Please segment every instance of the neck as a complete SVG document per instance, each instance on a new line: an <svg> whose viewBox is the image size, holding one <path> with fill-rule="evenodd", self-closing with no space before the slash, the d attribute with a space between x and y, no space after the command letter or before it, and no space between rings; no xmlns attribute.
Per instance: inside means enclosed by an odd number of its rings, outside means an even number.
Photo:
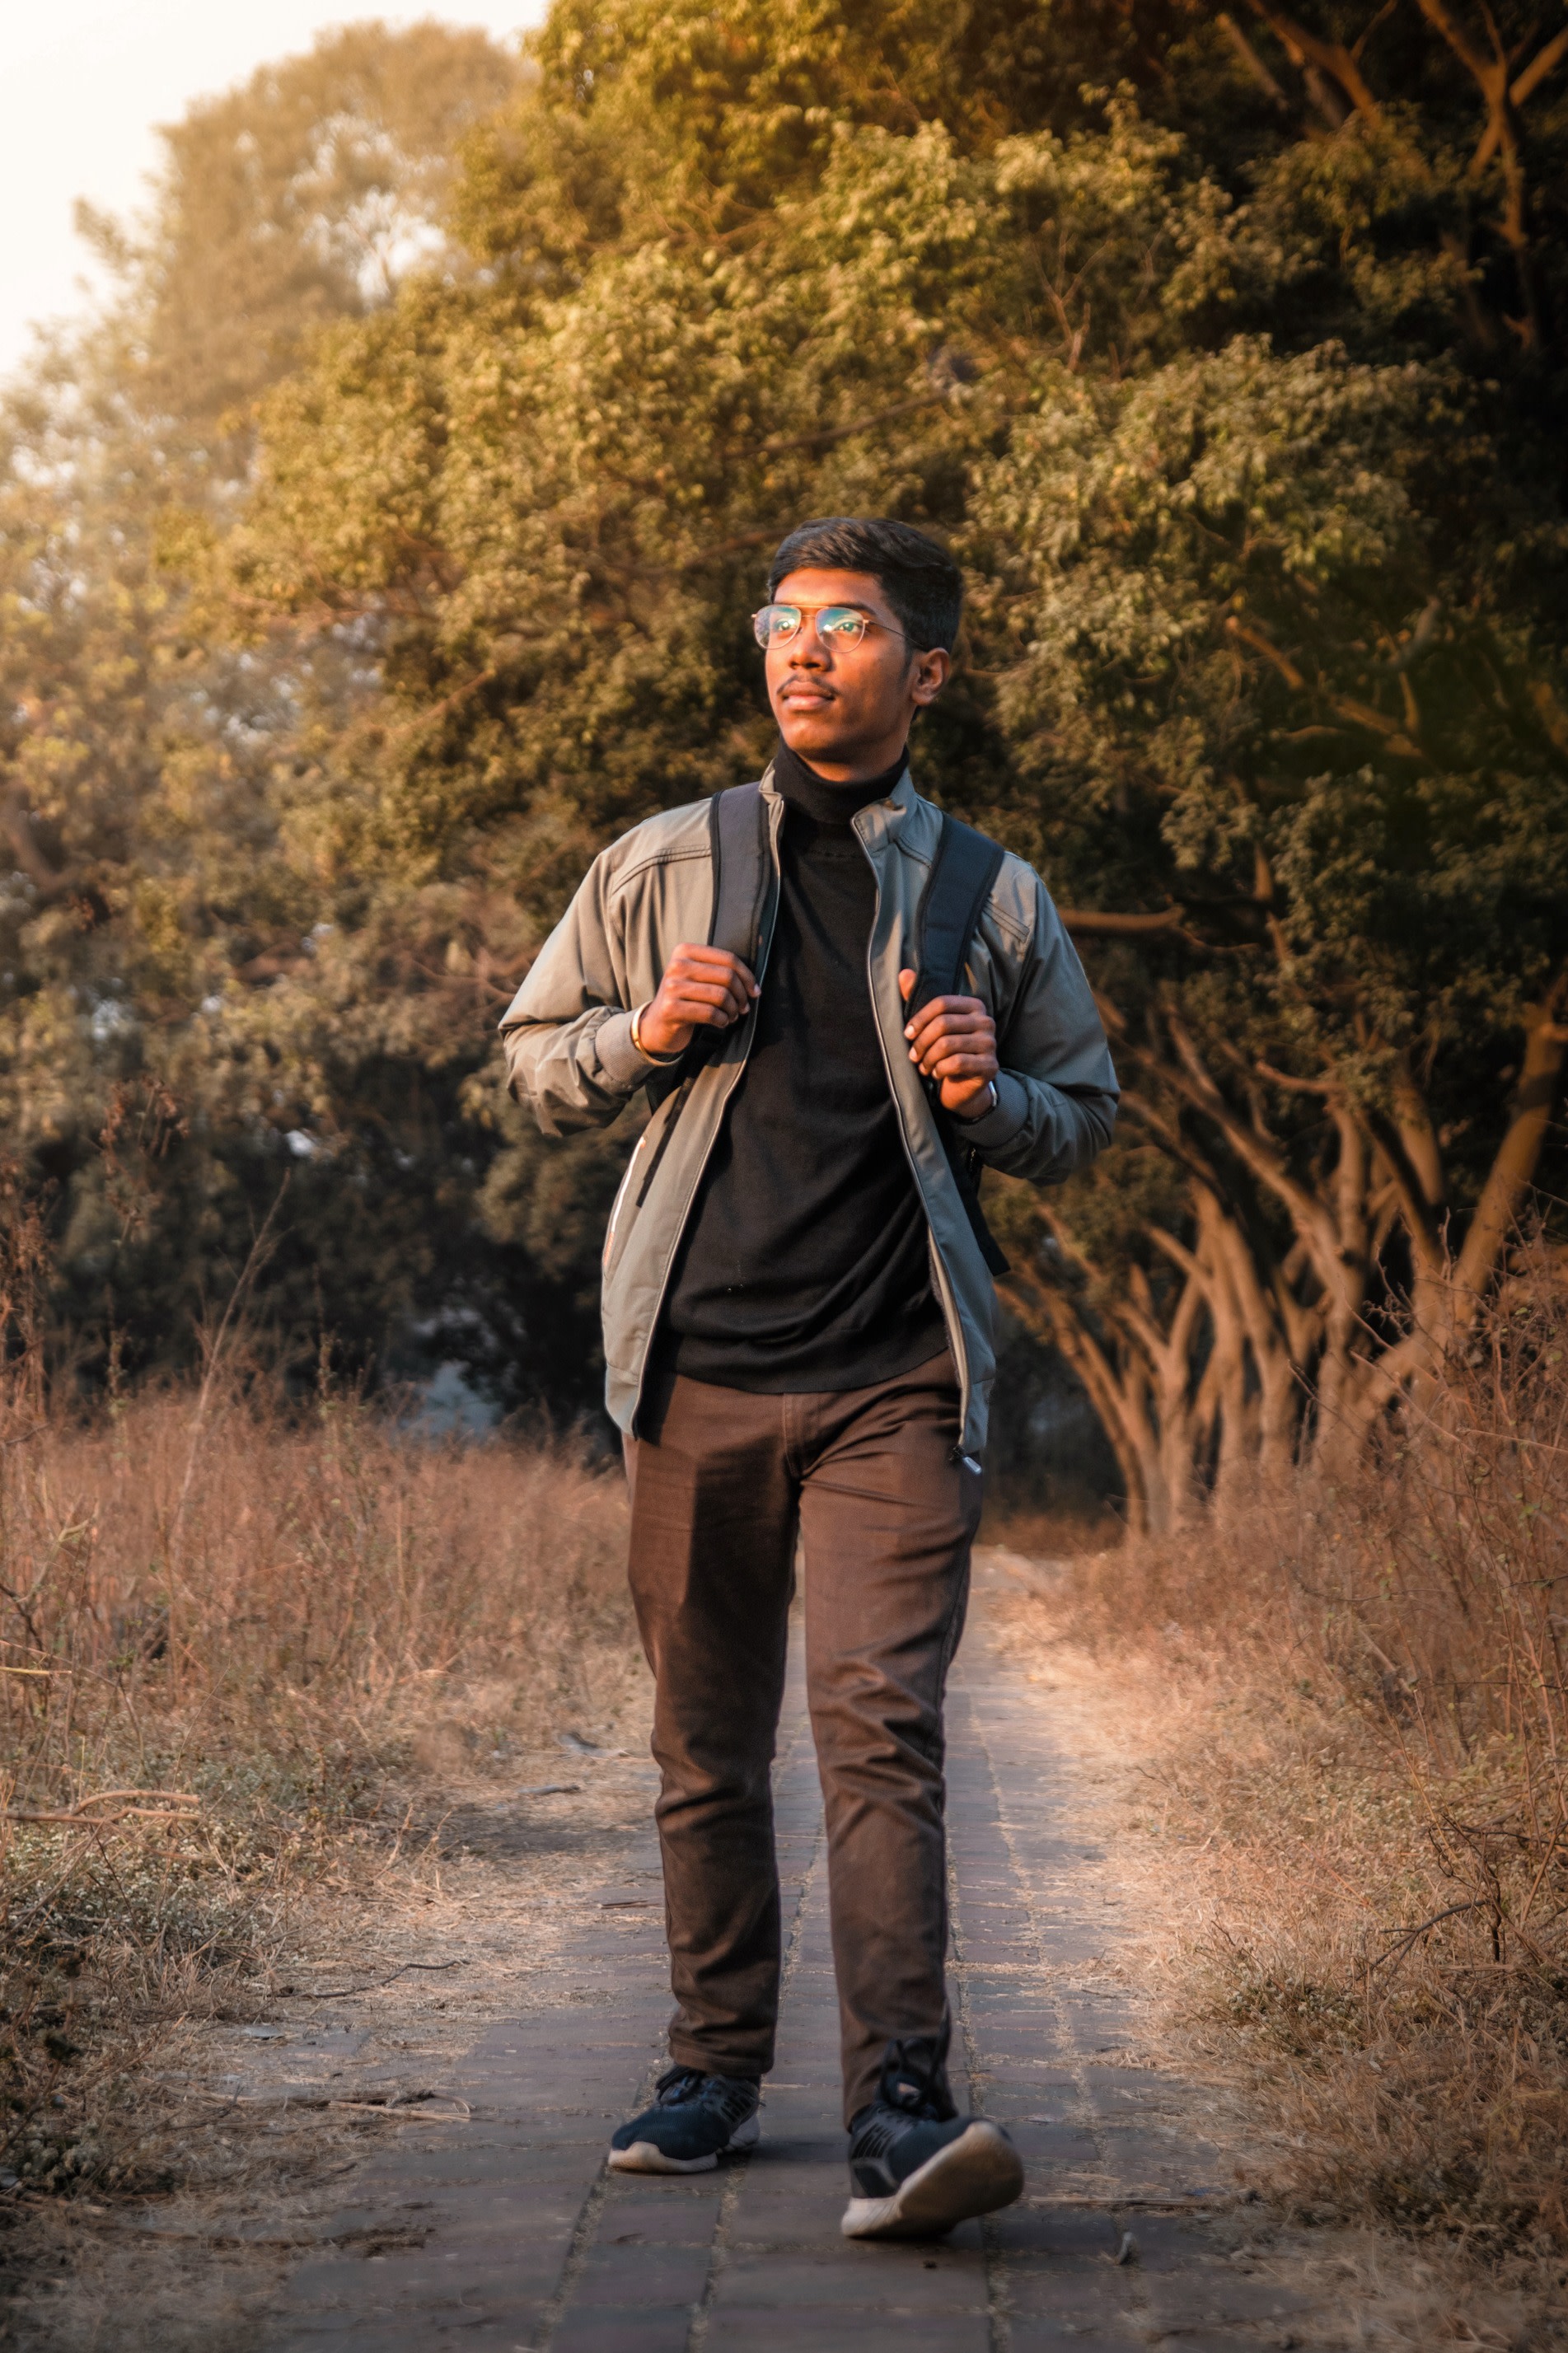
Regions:
<svg viewBox="0 0 1568 2353"><path fill-rule="evenodd" d="M784 799L821 823L847 825L860 808L886 797L899 780L906 764L906 749L901 749L890 765L874 775L852 778L833 778L807 764L780 739L773 762L774 783Z"/></svg>

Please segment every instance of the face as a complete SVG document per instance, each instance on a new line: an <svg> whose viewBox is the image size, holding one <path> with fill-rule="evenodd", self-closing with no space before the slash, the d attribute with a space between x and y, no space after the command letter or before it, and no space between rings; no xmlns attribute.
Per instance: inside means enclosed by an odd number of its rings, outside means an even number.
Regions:
<svg viewBox="0 0 1568 2353"><path fill-rule="evenodd" d="M891 765L904 745L915 712L935 701L950 670L946 650L918 651L910 647L879 583L870 575L846 571L806 568L787 575L771 601L806 607L804 623L792 640L768 648L766 670L770 702L783 739L792 751L824 776L845 781ZM858 644L825 643L818 633L813 607L849 605L873 622Z"/></svg>

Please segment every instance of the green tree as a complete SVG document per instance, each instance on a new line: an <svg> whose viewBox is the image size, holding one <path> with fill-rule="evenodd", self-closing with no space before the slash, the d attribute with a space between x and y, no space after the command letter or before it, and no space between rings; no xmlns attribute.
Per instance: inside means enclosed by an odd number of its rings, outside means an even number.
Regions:
<svg viewBox="0 0 1568 2353"><path fill-rule="evenodd" d="M290 1345L306 1345L323 1323L360 1356L384 1352L410 1323L495 1289L499 1267L473 1219L475 1129L461 1110L449 1031L376 1013L376 980L429 944L418 926L389 941L356 900L349 961L339 909L290 833L302 719L340 733L376 681L351 638L260 654L223 641L203 575L236 510L252 456L249 408L331 318L384 308L409 269L461 269L442 229L455 145L517 80L520 65L475 35L366 26L332 36L174 128L147 221L127 234L97 228L122 272L119 293L89 329L48 344L0 403L1 820L14 863L0 895L0 1084L10 1153L56 1194L61 1314L90 1351L115 1324L133 1355L178 1357L192 1347L192 1318L227 1289L287 1176L290 1198L267 1282L270 1310ZM529 1281L514 1267L500 1283L515 1321Z"/></svg>
<svg viewBox="0 0 1568 2353"><path fill-rule="evenodd" d="M1068 1347L1097 1398L1136 1505L1155 1521L1182 1512L1204 1481L1354 1444L1393 1396L1465 1337L1540 1169L1568 1044L1562 397L1562 37L1539 37L1527 16L1499 27L1489 65L1454 16L1425 4L1393 19L1296 21L1259 5L1272 50L1229 34L1282 117L1299 103L1304 133L1262 159L1228 224L1230 316L1251 334L1137 379L1061 385L989 474L997 572L1016 647L998 691L1049 819L1088 825L1098 906L1077 928L1100 944L1139 1134L1184 1173L1180 1216L1119 1198L1049 1211L1050 1250L1021 1249L1020 1304Z"/></svg>
<svg viewBox="0 0 1568 2353"><path fill-rule="evenodd" d="M923 780L1040 863L1086 948L1130 1085L1124 1142L1103 1169L1058 1196L1007 1195L1015 1308L1081 1369L1145 1520L1359 1432L1467 1328L1548 1144L1564 1049L1563 240L1568 42L1516 0L1215 12L1193 0L1001 9L556 2L524 68L364 37L257 83L262 130L218 104L196 117L155 227L131 247L120 327L16 412L13 710L30 717L16 745L19 1132L44 1144L123 1277L132 1229L148 1235L147 1299L189 1293L214 1187L253 1218L296 1134L295 1240L277 1296L323 1282L385 1334L447 1306L476 1358L565 1384L586 1366L599 1212L628 1137L548 1151L498 1094L490 1030L521 968L598 844L645 812L755 770L769 737L746 621L768 546L805 512L891 511L949 533L972 584L963 668L919 744ZM51 542L49 482L86 503Z"/></svg>
<svg viewBox="0 0 1568 2353"><path fill-rule="evenodd" d="M597 843L653 806L712 789L762 756L768 735L745 629L762 550L803 512L884 510L948 530L974 588L965 675L919 747L925 780L1036 859L1073 913L1132 1083L1125 1156L1065 1195L1010 1204L1019 1311L1069 1349L1107 1420L1135 1513L1178 1515L1203 1487L1356 1431L1467 1323L1538 1166L1563 1055L1563 43L1521 9L1469 24L1431 1L1292 19L1256 2L1247 24L1202 9L1000 15L556 7L538 46L541 80L473 143L458 213L485 280L414 290L366 329L348 328L269 405L256 499L231 546L238 595L255 623L373 633L386 701L319 756L318 838L383 892L440 878L549 916ZM519 1134L496 1163L491 1214L531 1218L544 1156Z"/></svg>

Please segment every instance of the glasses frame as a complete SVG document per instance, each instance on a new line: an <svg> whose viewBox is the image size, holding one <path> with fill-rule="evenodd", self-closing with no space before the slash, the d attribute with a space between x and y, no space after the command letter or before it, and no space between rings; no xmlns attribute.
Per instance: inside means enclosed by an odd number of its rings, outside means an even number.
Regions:
<svg viewBox="0 0 1568 2353"><path fill-rule="evenodd" d="M807 605L772 600L752 614L754 635L758 645L767 652L776 641L766 631L766 617L776 612L793 613L799 617L797 628L779 642L789 644L794 642L800 626L809 616L821 617L829 613L852 615L861 625L859 632L844 641L855 647L863 643L867 630L877 629L908 642L907 633L879 620L853 605L838 601L819 605Z"/></svg>

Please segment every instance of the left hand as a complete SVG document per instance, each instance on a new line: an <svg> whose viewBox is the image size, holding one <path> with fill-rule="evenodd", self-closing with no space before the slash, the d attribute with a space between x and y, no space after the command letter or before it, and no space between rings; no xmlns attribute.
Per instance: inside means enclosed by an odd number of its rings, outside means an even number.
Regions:
<svg viewBox="0 0 1568 2353"><path fill-rule="evenodd" d="M911 1058L924 1077L938 1081L942 1107L959 1118L981 1116L990 1106L989 1086L999 1073L994 1021L978 998L948 995L932 999L905 1029ZM898 976L901 994L906 1003L918 977L913 969L904 969Z"/></svg>

